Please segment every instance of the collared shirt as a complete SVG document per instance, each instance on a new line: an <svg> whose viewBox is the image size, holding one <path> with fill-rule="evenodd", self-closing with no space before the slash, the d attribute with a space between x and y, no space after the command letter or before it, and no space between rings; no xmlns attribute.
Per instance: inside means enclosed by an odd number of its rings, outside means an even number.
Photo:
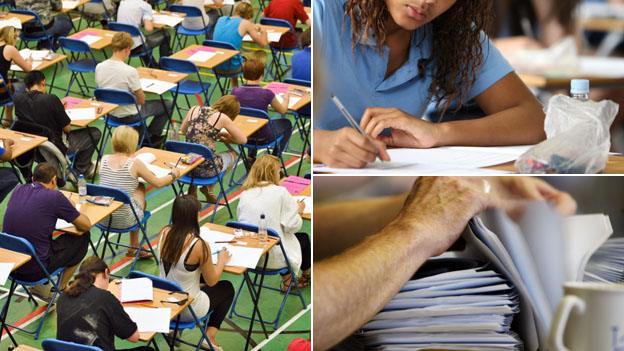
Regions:
<svg viewBox="0 0 624 351"><path fill-rule="evenodd" d="M142 26L144 20L153 20L153 10L150 4L142 0L124 0L119 3L117 18L117 22L132 25L140 29ZM137 36L132 37L134 42L133 49L141 45L141 38Z"/></svg>
<svg viewBox="0 0 624 351"><path fill-rule="evenodd" d="M62 7L62 0L15 0L16 9L29 10L36 12L39 16L43 24L43 25L47 25L53 18L54 12L51 10L60 10Z"/></svg>
<svg viewBox="0 0 624 351"><path fill-rule="evenodd" d="M354 118L358 122L367 107L393 107L415 116L422 116L430 102L428 97L429 88L432 82L433 64L428 65L422 78L419 75L418 63L420 59L430 57L432 46L429 25L425 25L412 33L408 60L390 76L385 78L388 62L389 50L387 45L380 56L373 37L369 36L368 40L362 40L352 49L351 39L352 27L344 11L345 0L325 1L315 0L313 5L315 54L319 59L315 62L319 77L320 86L315 89L314 124L315 128L333 130L348 126L347 122L330 99L331 94L335 94ZM469 90L469 100L477 96L513 70L485 34L481 34L485 58L476 76L476 80Z"/></svg>
<svg viewBox="0 0 624 351"><path fill-rule="evenodd" d="M292 68L292 78L302 80L311 81L311 55L312 57L311 47L307 47L293 54L291 62Z"/></svg>
<svg viewBox="0 0 624 351"><path fill-rule="evenodd" d="M95 78L97 87L99 88L124 90L133 93L141 88L140 78L137 70L131 66L122 61L111 58L96 65ZM121 105L111 112L111 114L117 117L123 117L135 115L139 112L134 105Z"/></svg>

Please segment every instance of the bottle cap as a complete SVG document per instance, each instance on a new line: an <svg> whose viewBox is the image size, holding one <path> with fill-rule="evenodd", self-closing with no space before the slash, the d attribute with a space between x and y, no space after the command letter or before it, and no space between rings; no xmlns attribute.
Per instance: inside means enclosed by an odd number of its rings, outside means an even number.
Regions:
<svg viewBox="0 0 624 351"><path fill-rule="evenodd" d="M588 94L589 92L590 85L589 84L589 80L585 79L573 79L571 82L571 86L570 93L573 94Z"/></svg>
<svg viewBox="0 0 624 351"><path fill-rule="evenodd" d="M263 214L261 214L260 218L263 219L265 219L265 215Z"/></svg>

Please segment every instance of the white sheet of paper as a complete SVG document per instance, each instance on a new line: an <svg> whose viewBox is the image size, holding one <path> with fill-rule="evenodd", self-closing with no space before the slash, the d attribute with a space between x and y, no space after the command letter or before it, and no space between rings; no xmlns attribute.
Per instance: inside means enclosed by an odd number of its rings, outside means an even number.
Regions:
<svg viewBox="0 0 624 351"><path fill-rule="evenodd" d="M154 79L142 78L140 79L142 90L144 91L154 93L159 95L163 94L171 89L176 87L176 84L164 81Z"/></svg>
<svg viewBox="0 0 624 351"><path fill-rule="evenodd" d="M304 208L304 212L306 213L310 213L312 212L313 204L312 197L308 196L294 196L294 198L298 201L304 200L303 201L305 206Z"/></svg>
<svg viewBox="0 0 624 351"><path fill-rule="evenodd" d="M171 308L147 308L125 307L123 308L129 316L136 324L139 332L154 332L165 333L169 332L169 327L171 315Z"/></svg>
<svg viewBox="0 0 624 351"><path fill-rule="evenodd" d="M65 229L71 227L73 227L73 224L66 221L62 219L57 219L55 227L56 230Z"/></svg>
<svg viewBox="0 0 624 351"><path fill-rule="evenodd" d="M15 265L14 263L0 263L0 286L3 286L6 282L10 273Z"/></svg>
<svg viewBox="0 0 624 351"><path fill-rule="evenodd" d="M91 45L96 42L102 39L102 37L101 36L91 35L86 35L78 39L80 40L87 43L87 44Z"/></svg>
<svg viewBox="0 0 624 351"><path fill-rule="evenodd" d="M235 240L235 235L212 230L206 227L200 227L200 236L203 240L209 244L211 252L213 253L213 258L216 259L215 253L219 251L224 247L229 245L226 243L215 243L218 241L230 241Z"/></svg>
<svg viewBox="0 0 624 351"><path fill-rule="evenodd" d="M96 116L96 108L90 107L88 108L81 108L67 109L66 112L72 121L79 120L90 120L95 118Z"/></svg>
<svg viewBox="0 0 624 351"><path fill-rule="evenodd" d="M140 160L145 164L147 165L152 163L156 158L156 156L152 153L148 152L144 152L136 156L135 158Z"/></svg>
<svg viewBox="0 0 624 351"><path fill-rule="evenodd" d="M192 55L187 58L187 60L192 61L201 62L205 62L207 61L216 55L216 52L206 51L197 51Z"/></svg>
<svg viewBox="0 0 624 351"><path fill-rule="evenodd" d="M171 172L171 169L163 168L155 165L149 164L145 165L156 177L161 178L168 176Z"/></svg>
<svg viewBox="0 0 624 351"><path fill-rule="evenodd" d="M301 99L301 97L290 95L288 108L291 108L297 104ZM284 94L282 93L276 96L279 102L283 104L284 98Z"/></svg>
<svg viewBox="0 0 624 351"><path fill-rule="evenodd" d="M17 18L14 17L9 19L4 20L0 20L0 28L6 27L7 26L11 26L17 29L22 29L21 21Z"/></svg>
<svg viewBox="0 0 624 351"><path fill-rule="evenodd" d="M235 0L224 0L223 3L223 5L231 5L231 6L235 5ZM204 3L204 5L213 5L214 3L214 1L212 0L205 0Z"/></svg>
<svg viewBox="0 0 624 351"><path fill-rule="evenodd" d="M262 255L263 250L260 248L250 248L231 245L227 245L226 248L231 254L232 256L228 264L228 265L233 266L239 266L249 268L255 268L257 265L259 260ZM216 262L217 255L213 255L213 262Z"/></svg>
<svg viewBox="0 0 624 351"><path fill-rule="evenodd" d="M121 279L121 291L120 300L123 304L125 302L142 301L153 301L153 285L151 280L147 278L136 278L134 279Z"/></svg>
<svg viewBox="0 0 624 351"><path fill-rule="evenodd" d="M62 8L65 9L73 9L77 7L79 2L80 1L76 1L64 0L62 2Z"/></svg>
<svg viewBox="0 0 624 351"><path fill-rule="evenodd" d="M266 33L268 34L267 35L269 42L278 42L280 39L282 35L281 33L277 32L270 31Z"/></svg>
<svg viewBox="0 0 624 351"><path fill-rule="evenodd" d="M168 15L154 14L153 17L153 21L156 25L157 24L165 25L170 27L174 27L181 23L184 19L181 17Z"/></svg>
<svg viewBox="0 0 624 351"><path fill-rule="evenodd" d="M37 60L33 60L32 63L32 67L33 69L37 69L43 62L44 61ZM14 71L18 71L22 72L23 71L22 68L17 65L13 63L14 64L11 64L10 70Z"/></svg>

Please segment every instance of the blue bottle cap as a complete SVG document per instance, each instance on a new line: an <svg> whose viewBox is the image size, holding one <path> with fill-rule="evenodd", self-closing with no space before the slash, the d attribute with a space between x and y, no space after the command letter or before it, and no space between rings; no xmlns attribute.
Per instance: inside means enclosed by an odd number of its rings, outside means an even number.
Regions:
<svg viewBox="0 0 624 351"><path fill-rule="evenodd" d="M590 86L589 84L589 80L585 79L573 79L571 82L571 86L570 93L573 94L589 94L589 90Z"/></svg>

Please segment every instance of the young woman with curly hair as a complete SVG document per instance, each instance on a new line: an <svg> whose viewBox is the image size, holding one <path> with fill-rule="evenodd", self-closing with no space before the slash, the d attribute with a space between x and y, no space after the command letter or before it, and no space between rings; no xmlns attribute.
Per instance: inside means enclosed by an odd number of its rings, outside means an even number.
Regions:
<svg viewBox="0 0 624 351"><path fill-rule="evenodd" d="M316 161L338 167L363 167L377 156L387 160L386 146L424 148L448 145L478 145L482 146L532 144L544 140L542 107L483 32L488 28L492 14L492 0L345 0L323 1L317 0L314 4L315 55L319 58L316 68L323 88L316 94L314 142L314 156ZM457 109L473 98L486 115L481 119L433 123L421 119L429 103L433 102L444 111ZM366 139L350 128L330 99L330 94L335 94L371 137ZM381 132L390 128L390 134Z"/></svg>

